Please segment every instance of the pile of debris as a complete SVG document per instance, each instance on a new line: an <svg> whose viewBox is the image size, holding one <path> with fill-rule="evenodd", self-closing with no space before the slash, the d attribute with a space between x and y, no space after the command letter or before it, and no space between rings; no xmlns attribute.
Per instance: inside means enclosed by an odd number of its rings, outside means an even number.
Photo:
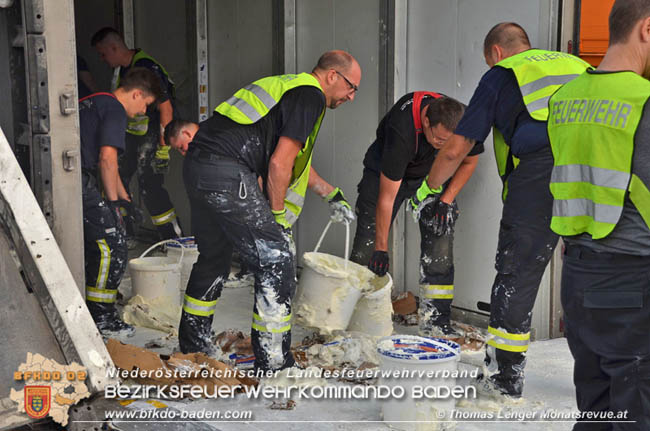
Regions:
<svg viewBox="0 0 650 431"><path fill-rule="evenodd" d="M257 381L236 372L233 368L226 364L201 353L162 355L140 347L122 343L114 339L108 339L106 347L116 367L129 373L129 378L140 384L149 385L162 385L173 386L188 385L202 387L205 394L215 395L220 387L225 386L241 388L258 385Z"/></svg>

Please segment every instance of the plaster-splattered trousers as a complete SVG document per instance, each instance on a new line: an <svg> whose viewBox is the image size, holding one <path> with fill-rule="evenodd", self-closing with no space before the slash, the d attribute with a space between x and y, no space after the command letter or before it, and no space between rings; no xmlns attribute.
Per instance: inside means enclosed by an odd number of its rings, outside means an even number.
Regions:
<svg viewBox="0 0 650 431"><path fill-rule="evenodd" d="M94 175L84 172L82 178L83 225L84 229L84 255L86 286L86 302L93 317L96 321L104 316L111 319L115 314L115 304L119 285L126 268L127 260L127 249L124 230L121 224L116 219L116 214L110 210L100 193Z"/></svg>
<svg viewBox="0 0 650 431"><path fill-rule="evenodd" d="M201 150L193 150L185 159L183 172L185 185L190 200L192 224L199 251L198 261L194 264L187 288L179 330L179 340L181 349L184 353L201 351L208 353L214 348L211 339L211 328L217 302L230 270L232 251L236 249L255 277L255 293L252 324L252 343L255 356L255 369L276 370L293 366L294 360L290 351L291 339L291 302L296 286L294 259L289 237L275 221L268 202L259 187L256 174L232 159L224 159Z"/></svg>
<svg viewBox="0 0 650 431"><path fill-rule="evenodd" d="M434 205L429 205L422 211L419 223L421 236L420 275L420 297L419 310L420 334L429 335L433 327L449 324L454 290L453 239L454 235L453 229L447 234L440 236L434 235L432 227ZM379 192L379 174L364 168L363 178L358 185L358 197L356 203L357 227L350 259L363 266L367 266L374 250L376 226L376 208ZM393 204L391 224L403 202L413 196L422 182L423 178L402 181Z"/></svg>
<svg viewBox="0 0 650 431"><path fill-rule="evenodd" d="M137 173L139 189L145 205L158 232L162 239L169 239L182 236L182 229L174 207L164 186L164 175L160 173L155 173L152 166L159 143L160 137L158 126L150 124L147 133L142 137L126 132L126 148L119 160L119 173L125 188L129 191L129 184L133 175ZM133 234L133 227L128 226L129 234Z"/></svg>
<svg viewBox="0 0 650 431"><path fill-rule="evenodd" d="M525 357L529 346L532 311L541 279L558 241L558 236L550 230L553 199L549 189L553 160L550 147L521 157L519 164L507 179L508 191L502 212L495 265L497 273L491 292L489 338L485 359L491 378L501 390L513 396L520 396L523 392Z"/></svg>

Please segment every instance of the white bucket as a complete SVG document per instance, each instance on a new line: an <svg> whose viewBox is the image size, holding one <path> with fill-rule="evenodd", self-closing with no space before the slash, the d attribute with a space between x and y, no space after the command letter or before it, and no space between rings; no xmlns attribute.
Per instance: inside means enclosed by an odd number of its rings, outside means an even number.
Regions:
<svg viewBox="0 0 650 431"><path fill-rule="evenodd" d="M180 291L181 301L184 296L192 269L194 264L197 260L199 255L198 247L193 236L176 238L176 239L181 245L172 242L167 245L167 256L181 261L181 270ZM183 256L181 260L181 255Z"/></svg>
<svg viewBox="0 0 650 431"><path fill-rule="evenodd" d="M308 252L303 255L305 265L300 278L295 302L294 313L296 317L296 322L303 326L314 329L324 334L328 334L336 330L346 330L358 301L362 293L374 275L369 269L347 260L349 249L349 224L346 224L346 241L344 258L317 252L332 222L331 219L326 226L313 252Z"/></svg>
<svg viewBox="0 0 650 431"><path fill-rule="evenodd" d="M392 318L393 310L391 298L391 292L393 283L390 275L388 272L385 276L381 277L376 276L370 280L369 288L363 292L357 304L348 326L348 331L356 331L375 336L387 336L393 334L393 325Z"/></svg>
<svg viewBox="0 0 650 431"><path fill-rule="evenodd" d="M179 259L168 257L146 257L147 254L158 246L171 242L179 243L174 240L167 240L156 243L140 255L140 257L129 261L129 271L131 275L132 287L132 296L139 295L147 299L153 299L163 297L167 297L171 303L180 303L181 262L183 257L182 244L181 247L181 258Z"/></svg>
<svg viewBox="0 0 650 431"><path fill-rule="evenodd" d="M414 386L427 387L430 395L436 395L431 391L435 389L440 396L455 387L455 378L426 378L427 372L455 374L460 356L460 346L455 342L440 338L429 338L407 335L394 335L380 339L377 349L380 357L380 371L405 372L416 372L412 378L379 378L379 385L400 386L404 389L404 396L399 399L392 397L383 402L382 410L384 421L394 428L407 431L432 430L447 431L455 429L455 423L451 422L450 415L455 406L455 399L450 396L443 398L414 398L412 395ZM424 372L424 378L417 375L420 371Z"/></svg>
<svg viewBox="0 0 650 431"><path fill-rule="evenodd" d="M296 322L303 326L316 329L321 333L328 334L336 330L345 330L348 326L356 305L362 294L362 289L373 275L368 269L352 262L347 262L342 258L327 254L315 252L304 253L304 260L305 266L301 274L295 308Z"/></svg>

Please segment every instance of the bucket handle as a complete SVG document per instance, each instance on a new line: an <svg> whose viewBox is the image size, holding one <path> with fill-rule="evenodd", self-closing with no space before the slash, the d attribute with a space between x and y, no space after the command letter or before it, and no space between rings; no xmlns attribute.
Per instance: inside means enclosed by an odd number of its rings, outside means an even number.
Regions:
<svg viewBox="0 0 650 431"><path fill-rule="evenodd" d="M345 223L346 231L345 254L344 253L345 267L347 270L347 265L349 253L350 228L350 223ZM330 219L324 229L313 251L317 253L321 246L325 236L327 233L333 221Z"/></svg>
<svg viewBox="0 0 650 431"><path fill-rule="evenodd" d="M166 240L163 240L159 242L156 243L143 252L139 257L139 258L143 258L144 257L150 252L159 246L162 245L169 243L174 243L178 244L181 248L181 255L180 259L178 263L180 265L183 259L184 255L184 248L185 248L182 243L176 240L170 239Z"/></svg>

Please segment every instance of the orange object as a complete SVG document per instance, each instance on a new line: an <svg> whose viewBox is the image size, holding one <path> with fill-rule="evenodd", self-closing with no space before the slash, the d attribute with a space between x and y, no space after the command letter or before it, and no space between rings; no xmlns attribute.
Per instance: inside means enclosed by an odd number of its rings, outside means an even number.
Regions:
<svg viewBox="0 0 650 431"><path fill-rule="evenodd" d="M580 18L579 57L594 66L598 66L604 56L608 46L609 35L608 30L608 19L614 0L581 0L580 5Z"/></svg>

